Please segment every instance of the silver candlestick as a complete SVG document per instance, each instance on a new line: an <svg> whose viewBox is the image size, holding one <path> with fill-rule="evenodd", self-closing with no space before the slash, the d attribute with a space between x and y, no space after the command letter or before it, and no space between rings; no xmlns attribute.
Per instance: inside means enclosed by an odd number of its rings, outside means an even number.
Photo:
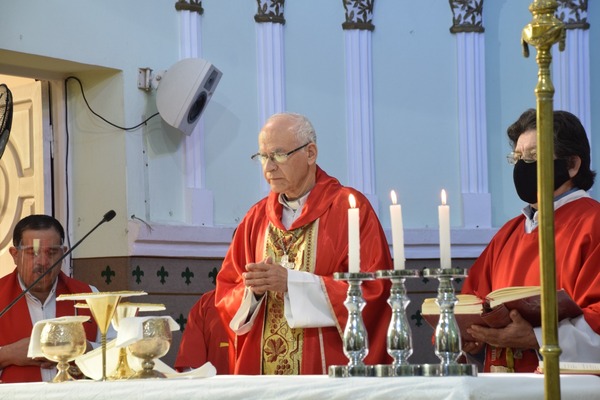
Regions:
<svg viewBox="0 0 600 400"><path fill-rule="evenodd" d="M467 276L465 269L453 268L445 269L425 269L422 276L437 278L439 282L438 293L436 301L440 309L440 316L435 331L435 353L440 359L440 364L423 364L421 367L421 374L425 376L458 376L462 375L477 376L477 366L470 364L459 364L457 361L461 354L461 340L460 331L454 313L454 307L457 301L454 288L452 283L453 279Z"/></svg>
<svg viewBox="0 0 600 400"><path fill-rule="evenodd" d="M377 365L374 367L376 376L384 377L391 376L408 376L419 375L419 366L409 364L408 359L413 351L411 330L406 313L406 309L410 302L407 293L405 285L405 279L419 277L419 271L415 270L382 270L376 272L376 277L380 279L391 279L392 285L388 302L392 311L391 319L388 328L386 341L388 354L392 357L394 361L391 365Z"/></svg>
<svg viewBox="0 0 600 400"><path fill-rule="evenodd" d="M362 294L361 285L363 281L374 279L374 274L370 273L359 272L357 273L334 273L334 279L339 280L347 280L349 285L347 293L347 297L344 303L348 311L348 317L343 336L343 350L349 361L348 365L344 366L329 366L329 377L373 376L373 368L364 364L364 359L368 353L368 336L362 316L362 310L366 303Z"/></svg>

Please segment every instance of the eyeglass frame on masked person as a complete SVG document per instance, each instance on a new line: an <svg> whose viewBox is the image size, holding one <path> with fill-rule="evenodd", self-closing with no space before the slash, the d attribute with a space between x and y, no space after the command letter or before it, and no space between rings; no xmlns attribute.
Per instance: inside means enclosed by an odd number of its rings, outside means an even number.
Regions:
<svg viewBox="0 0 600 400"><path fill-rule="evenodd" d="M251 158L253 160L259 160L262 165L266 164L267 160L271 160L273 162L277 164L281 164L287 161L290 156L294 153L304 148L313 142L309 141L303 145L292 150L286 153L281 153L275 152L268 154L258 152L252 155Z"/></svg>
<svg viewBox="0 0 600 400"><path fill-rule="evenodd" d="M529 153L527 154L528 158L525 158L525 154L523 154L519 152L510 152L506 157L507 160L510 165L514 165L519 161L521 160L528 164L533 163L537 161L537 154L535 153Z"/></svg>

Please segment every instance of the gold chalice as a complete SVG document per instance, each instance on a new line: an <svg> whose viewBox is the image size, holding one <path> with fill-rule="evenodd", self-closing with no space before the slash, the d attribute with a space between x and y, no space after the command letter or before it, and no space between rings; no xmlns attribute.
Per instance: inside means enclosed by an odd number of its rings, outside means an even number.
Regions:
<svg viewBox="0 0 600 400"><path fill-rule="evenodd" d="M82 323L90 318L88 317L65 317L52 320L45 323L40 335L40 347L42 352L47 359L57 362L58 373L51 382L61 382L75 380L68 372L69 366L69 362L84 353L87 345L85 333Z"/></svg>
<svg viewBox="0 0 600 400"><path fill-rule="evenodd" d="M141 291L119 291L115 292L98 292L74 294L64 294L57 297L57 300L85 300L88 305L101 333L102 359L102 381L106 381L106 335L111 321L114 315L121 298L131 296L145 295L148 293Z"/></svg>
<svg viewBox="0 0 600 400"><path fill-rule="evenodd" d="M136 357L142 359L142 369L133 375L131 379L152 378L163 378L166 376L161 372L154 370L154 359L164 356L168 351L170 347L172 339L172 335L169 321L165 318L158 317L148 319L142 323L142 339L139 340L129 345L128 348L131 354Z"/></svg>
<svg viewBox="0 0 600 400"><path fill-rule="evenodd" d="M112 320L113 326L118 332L119 328L119 323L123 318L134 317L138 315L138 312L161 311L165 310L165 306L162 304L158 304L136 303L122 302L118 305ZM126 347L121 347L119 350L119 355L117 365L114 371L108 378L112 380L126 379L134 375L135 371L128 365Z"/></svg>
<svg viewBox="0 0 600 400"><path fill-rule="evenodd" d="M162 304L138 303L124 302L120 302L117 306L116 310L112 318L112 323L115 330L119 331L119 327L121 319L137 316L139 312L150 312L163 311L166 307ZM127 359L127 352L126 347L120 347L117 364L114 370L108 377L109 380L114 380L127 379L134 375L136 371L131 368ZM89 308L88 303L78 303L74 306L77 308Z"/></svg>

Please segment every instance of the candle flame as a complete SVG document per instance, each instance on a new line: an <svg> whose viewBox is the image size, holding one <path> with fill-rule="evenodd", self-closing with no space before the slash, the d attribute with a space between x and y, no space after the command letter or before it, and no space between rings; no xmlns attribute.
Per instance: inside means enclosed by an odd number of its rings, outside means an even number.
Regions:
<svg viewBox="0 0 600 400"><path fill-rule="evenodd" d="M443 189L442 188L441 195L441 199L442 205L446 205L447 196L446 195L446 191Z"/></svg>
<svg viewBox="0 0 600 400"><path fill-rule="evenodd" d="M392 189L390 193L392 204L396 205L397 203L397 199L396 192L393 190Z"/></svg>
<svg viewBox="0 0 600 400"><path fill-rule="evenodd" d="M350 208L356 208L356 202L355 198L353 194L350 194L349 196L349 200Z"/></svg>

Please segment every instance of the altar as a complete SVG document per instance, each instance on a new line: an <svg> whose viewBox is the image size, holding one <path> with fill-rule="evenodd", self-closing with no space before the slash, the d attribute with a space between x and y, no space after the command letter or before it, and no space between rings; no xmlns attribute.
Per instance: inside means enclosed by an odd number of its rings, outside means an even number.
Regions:
<svg viewBox="0 0 600 400"><path fill-rule="evenodd" d="M503 400L507 399L534 400L544 399L544 376L540 374L496 374L483 373L475 377L403 377L385 378L367 377L333 378L319 375L305 376L243 376L223 375L206 378L155 379L111 381L93 381L89 380L58 383L28 383L0 384L0 399L91 399L95 400L136 399L152 400L211 399L275 399L279 400L294 399L390 399L470 399ZM600 395L600 377L592 375L561 375L560 380L562 400L597 400Z"/></svg>

